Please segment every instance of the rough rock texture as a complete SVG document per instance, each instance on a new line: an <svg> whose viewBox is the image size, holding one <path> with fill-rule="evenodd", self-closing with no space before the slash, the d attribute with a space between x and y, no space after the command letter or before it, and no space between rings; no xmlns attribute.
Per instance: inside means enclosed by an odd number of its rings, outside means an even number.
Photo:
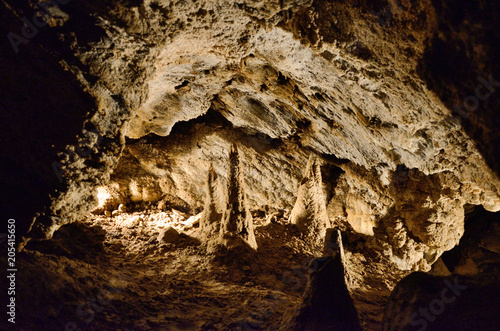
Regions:
<svg viewBox="0 0 500 331"><path fill-rule="evenodd" d="M327 197L323 183L321 171L321 166L317 158L311 155L307 164L297 195L297 199L290 215L290 222L298 227L300 231L312 241L312 243L318 244L322 241L326 234L326 230L330 225L330 221L326 209Z"/></svg>
<svg viewBox="0 0 500 331"><path fill-rule="evenodd" d="M220 224L220 232L219 239L222 244L229 248L234 247L239 245L238 241L242 240L252 248L256 250L257 248L254 231L253 219L246 201L245 185L243 175L241 171L237 146L233 145L230 150L227 180L227 189L226 202L222 217Z"/></svg>
<svg viewBox="0 0 500 331"><path fill-rule="evenodd" d="M215 236L219 235L220 231L222 216L222 210L221 206L220 199L217 195L220 185L218 182L217 177L212 165L208 170L206 190L205 206L200 219L200 230L204 237L208 239Z"/></svg>
<svg viewBox="0 0 500 331"><path fill-rule="evenodd" d="M333 256L328 256L316 259L312 261L310 266L313 270L309 277L307 286L305 290L302 303L298 305L297 310L292 316L285 318L282 330L350 330L354 331L358 330L362 330L360 324L356 309L351 298L348 287L346 277L348 272L345 268L344 263L344 252L340 232L337 232L336 240L338 244Z"/></svg>
<svg viewBox="0 0 500 331"><path fill-rule="evenodd" d="M86 2L58 6L63 18L42 30L28 43L19 45L19 56L25 60L37 56L77 83L71 85L86 101L79 104L86 114L60 137L51 134L47 142L58 140L52 152L30 163L46 162L35 173L46 182L35 191L52 192L51 201L37 198L31 213L41 212L31 228L31 237L49 237L58 226L78 218L96 206L96 186L109 182L120 190L120 200L111 204L164 201L184 210L202 210L205 195L203 178L210 162L220 179L226 179L226 156L232 143L241 143L242 170L247 181L250 209L291 211L303 170L311 153L327 161L335 174L326 193L330 219L346 222L358 232L374 236L389 245L385 250L404 269L426 269L441 253L457 244L463 229L463 204L480 204L490 211L500 210L500 202L495 153L479 154L492 139L474 133L475 144L464 130L462 118L452 116L449 96L442 102L431 89L438 89L435 51L444 47L439 32L451 9L446 1L412 4L400 2L307 1L255 2L180 2L146 1L131 3L108 1L97 4ZM4 31L18 31L19 17L33 9L4 2ZM494 50L490 55L467 54L466 61L482 60L484 66L464 69L487 77ZM495 104L495 93L466 119L470 122L485 120L481 108ZM459 20L452 22L454 44L463 28ZM65 170L57 173L64 182L57 185L57 176L51 174L51 162ZM25 151L8 162L30 164ZM21 60L10 48L4 62ZM463 41L488 46L488 39ZM475 6L476 14L495 4ZM56 97L49 108L62 109ZM463 92L463 83L448 83ZM3 107L10 107L14 101L10 96ZM49 76L42 81L66 80ZM59 49L57 55L47 50L51 47ZM67 154L56 157L68 145ZM330 170L323 169L323 176L329 176ZM57 56L66 60L57 64ZM14 117L2 123L14 123ZM27 192L29 185L17 192ZM40 147L41 154L49 147Z"/></svg>
<svg viewBox="0 0 500 331"><path fill-rule="evenodd" d="M500 147L499 85L500 31L493 22L500 22L500 5L497 1L427 0L416 2L404 0L272 0L181 0L26 1L0 0L0 118L0 180L2 215L16 218L18 238L49 239L60 226L79 220L91 211L108 214L122 204L134 210L153 205L199 215L206 201L206 176L210 163L221 183L230 182L227 156L233 143L238 143L241 175L245 178L248 209L255 213L289 215L296 204L303 174L311 155L321 163L314 176L322 179L328 222L354 233L360 253L373 250L403 272L429 270L442 254L457 245L464 232L464 211L474 204L490 212L500 211ZM457 273L472 275L481 269L470 256L459 259ZM495 251L498 243L491 238L481 244ZM324 219L323 201L318 204ZM38 24L44 15L48 24Z"/></svg>
<svg viewBox="0 0 500 331"><path fill-rule="evenodd" d="M430 272L432 276L418 272L410 275L401 281L394 290L387 304L384 319L384 330L497 330L500 320L497 313L500 308L497 297L500 293L500 252L498 242L500 220L496 214L488 212L481 208L475 208L466 215L465 233L458 246L447 252L434 264Z"/></svg>

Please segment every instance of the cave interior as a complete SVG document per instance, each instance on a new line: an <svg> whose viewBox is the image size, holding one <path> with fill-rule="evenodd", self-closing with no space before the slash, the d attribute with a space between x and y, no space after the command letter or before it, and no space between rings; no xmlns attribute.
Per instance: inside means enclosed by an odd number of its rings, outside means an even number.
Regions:
<svg viewBox="0 0 500 331"><path fill-rule="evenodd" d="M102 1L32 0L28 1L0 0L0 110L0 178L2 229L0 245L6 248L0 259L7 275L15 244L15 282L2 275L2 307L8 306L0 330L499 330L500 326L500 98L500 66L500 3L495 1L409 0L238 0L106 0ZM8 308L14 297L15 309Z"/></svg>

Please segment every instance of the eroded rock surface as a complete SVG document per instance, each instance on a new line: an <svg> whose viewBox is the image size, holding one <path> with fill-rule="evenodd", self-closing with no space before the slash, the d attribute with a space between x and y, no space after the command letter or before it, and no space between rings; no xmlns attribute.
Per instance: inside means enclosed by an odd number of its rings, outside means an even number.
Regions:
<svg viewBox="0 0 500 331"><path fill-rule="evenodd" d="M440 330L444 329L463 330L494 330L498 328L499 318L494 312L499 310L498 300L494 299L500 292L500 253L498 249L499 219L497 214L488 212L481 208L469 208L466 216L465 233L458 246L443 254L433 266L429 274L413 273L401 281L394 290L387 304L384 319L384 330Z"/></svg>
<svg viewBox="0 0 500 331"><path fill-rule="evenodd" d="M321 1L317 0L239 1L216 0L56 1L0 1L0 56L0 141L2 206L7 217L16 217L19 238L48 239L62 226L78 220L92 211L99 215L121 217L120 204L132 210L159 208L159 214L169 209L200 216L201 227L206 230L225 210L243 214L235 228L256 248L250 229L249 214L284 215L287 222L297 223L317 241L327 226L338 226L352 235L359 260L368 252L388 265L372 271L392 270L394 279L411 271L428 271L441 255L458 244L464 232L465 209L478 205L490 212L500 211L500 147L499 85L500 31L491 23L500 21L499 2L440 0ZM478 252L471 248L449 271L472 276L484 269L474 258ZM223 199L213 188L215 178L240 198L230 200L232 206L216 206ZM28 37L23 34L23 23L51 16ZM234 143L239 145L237 176L227 158ZM490 253L498 250L496 238L485 236L480 243ZM377 288L389 291L394 281L385 284L381 277ZM246 199L239 194L241 176L245 181ZM298 219L314 219L317 225L307 226ZM235 227L228 213L223 226ZM376 312L365 312L377 321Z"/></svg>
<svg viewBox="0 0 500 331"><path fill-rule="evenodd" d="M353 331L362 330L355 306L349 292L346 276L348 272L345 268L345 257L340 232L336 232L331 239L337 243L337 247L333 251L332 255L316 259L312 261L310 266L313 271L309 276L308 283L304 293L303 300L298 306L296 311L284 321L282 330L351 330Z"/></svg>
<svg viewBox="0 0 500 331"><path fill-rule="evenodd" d="M243 175L241 171L237 146L233 145L230 149L227 182L227 192L225 208L223 212L220 227L220 242L225 246L229 248L239 246L239 241L242 240L252 248L256 250L257 248L254 231L253 219L246 201L245 185Z"/></svg>
<svg viewBox="0 0 500 331"><path fill-rule="evenodd" d="M290 215L290 222L296 225L303 234L311 240L313 244L321 243L326 234L326 229L330 226L330 222L326 208L326 195L321 172L321 165L316 157L311 156L307 164L297 195L297 199Z"/></svg>

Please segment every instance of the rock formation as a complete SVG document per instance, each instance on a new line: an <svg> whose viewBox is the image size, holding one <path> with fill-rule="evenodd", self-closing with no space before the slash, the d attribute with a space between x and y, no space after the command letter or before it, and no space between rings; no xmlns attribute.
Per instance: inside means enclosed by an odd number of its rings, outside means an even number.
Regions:
<svg viewBox="0 0 500 331"><path fill-rule="evenodd" d="M326 197L321 170L321 166L317 157L311 155L307 164L297 195L297 199L290 216L290 222L296 225L303 234L314 244L321 242L325 236L326 230L330 224L326 208Z"/></svg>
<svg viewBox="0 0 500 331"><path fill-rule="evenodd" d="M500 322L500 317L493 311L499 311L500 307L497 298L500 293L500 251L498 243L498 236L500 232L499 220L496 214L487 212L482 208L476 208L469 211L466 217L465 232L459 245L444 254L433 265L428 275L420 272L411 274L400 282L393 291L386 307L384 322L384 330L441 330L445 329L462 330L495 330Z"/></svg>
<svg viewBox="0 0 500 331"><path fill-rule="evenodd" d="M347 0L333 3L304 1L240 3L204 1L183 4L161 1L113 2L80 7L74 3L53 7L57 17L29 42L13 46L7 37L4 41L6 68L26 68L21 73L6 72L7 76L20 78L3 88L6 108L24 107L5 119L5 133L25 122L30 136L48 137L38 145L7 138L1 155L15 155L6 159L6 171L15 171L17 177L30 178L26 183L7 182L1 187L17 187L13 196L29 196L32 203L22 227L29 237L49 237L61 225L78 219L97 206L97 186L119 187L121 200L139 203L163 199L192 212L203 208L205 170L211 162L219 175L223 175L225 152L235 141L245 146L240 155L245 165L249 209L265 206L286 211L292 209L310 153L335 161L344 173L326 195L337 197L328 203L331 221L347 222L357 231L387 243L396 263L406 269L424 269L440 254L458 242L464 204L482 205L492 212L500 209L498 158L484 146L498 140L491 111L498 99L494 56L468 54L450 56L467 78L445 76L446 84L441 84L439 49L445 47L445 41L462 46L462 26L453 20L449 2L404 4L397 2L369 4ZM23 16L32 17L32 6L11 4L3 6L3 31L19 34ZM44 127L31 109L47 109L39 112L63 129L56 131ZM487 90L489 97L476 106L469 94L477 91ZM481 15L458 8L464 22L475 22ZM45 98L15 99L16 91L29 95L38 90ZM400 234L387 233L385 228L396 221L401 224ZM67 105L49 91L70 95L73 102ZM34 59L54 64L51 76ZM495 3L477 9L486 15L494 14ZM439 22L453 26L446 37L440 33ZM492 49L490 43L472 38L483 45L476 49ZM398 167L413 170L413 174L398 173ZM413 195L422 184L425 194ZM403 245L395 236L408 238ZM41 166L18 167L21 163ZM389 189L397 181L397 190Z"/></svg>
<svg viewBox="0 0 500 331"><path fill-rule="evenodd" d="M344 254L340 232L336 230L328 232L330 235L324 245L332 249L333 255L315 259L311 263L310 267L313 270L309 277L307 286L301 303L293 314L284 321L283 330L312 330L353 331L362 330L360 324L358 316L346 282L346 271L344 265ZM331 245L332 240L337 245Z"/></svg>
<svg viewBox="0 0 500 331"><path fill-rule="evenodd" d="M345 258L341 232L338 228L328 228L325 235L323 252L324 256L330 256L334 257L339 254L343 262Z"/></svg>
<svg viewBox="0 0 500 331"><path fill-rule="evenodd" d="M495 139L478 132L491 132L497 120L490 114L497 99L493 55L477 58L473 53L452 57L467 79L446 76L447 84L441 84L441 73L430 59L438 60L446 39L459 44L459 32L446 37L440 34L438 21L454 23L448 2L408 4L359 4L346 0L337 3L298 1L268 4L199 2L188 5L146 1L129 4L114 2L82 8L73 3L57 6L58 18L34 38L13 48L8 38L4 38L2 49L8 50L7 68L27 68L24 72L6 74L19 77L16 83L4 87L6 107L26 105L3 122L16 128L18 122L27 123L34 136L42 132L47 138L38 148L9 138L3 148L6 155L17 155L6 164L7 169L16 169L16 164L44 161L40 168L17 168L17 172L30 173L40 192L50 192L52 199L39 198L31 217L38 213L31 236L49 236L60 225L77 219L95 207L94 187L108 183L115 167L120 169L123 162L133 161L126 177L115 174L113 180L131 184L132 199L149 199L166 194L180 199L192 208L202 208L204 199L204 169L213 161L216 169L222 169L222 151L237 140L250 147L242 157L252 161L248 168L249 206L270 205L280 208L291 208L309 152L350 162L374 174L364 178L361 187L373 182L388 185L389 175L399 165L418 170L425 176L449 176L466 185L451 190L467 203L481 204L490 210L499 210L497 169L487 166L497 164L496 153L485 152L486 160L479 152ZM19 34L23 15L33 17L30 6L13 5L4 7L3 31ZM491 95L474 113L464 109L466 117L455 111L479 83ZM71 105L62 104L57 96L49 96L41 106L34 97L18 103L12 96L26 89L48 95L54 90L73 97ZM373 210L351 197L344 206L356 223ZM55 134L30 115L31 109L57 109L43 112L64 129ZM36 57L54 65L53 75L34 65ZM477 22L478 12L463 12L468 22ZM16 148L21 151L37 150L37 157L31 159L28 152L14 153ZM114 31L114 24L122 25L123 32ZM487 16L496 11L480 7ZM473 64L475 60L485 63L481 68ZM59 50L56 57L47 46ZM59 58L72 58L60 65ZM41 80L29 80L34 75Z"/></svg>
<svg viewBox="0 0 500 331"><path fill-rule="evenodd" d="M166 223L171 207L194 216L204 211L200 232L228 245L245 244L256 257L256 240L267 242L297 229L281 223L281 217L263 227L260 221L274 211L298 226L303 235L290 238L289 252L277 249L266 256L274 262L277 252L301 257L311 245L319 246L329 226L355 233L351 248L359 259L356 268L388 275L369 287L361 275L357 281L368 291L377 311L397 281L410 272L420 271L473 277L497 269L494 256L499 249L497 235L485 236L464 249L468 215L480 209L493 214L500 212L500 65L500 30L492 22L500 22L500 1L459 0L234 0L137 0L131 1L1 0L0 9L0 214L6 219L15 219L18 250L29 243L49 242L59 228L78 222L110 223L109 251L118 252L121 238L138 250L159 235L157 225ZM212 190L215 178L227 182L228 202ZM178 230L196 234L195 222L184 223L184 215L174 222ZM115 227L114 221L130 217L150 226ZM51 316L50 328L59 329L56 306L35 316ZM160 254L174 266L175 262L160 245L143 251ZM26 270L36 270L45 257L31 255ZM42 288L50 289L55 272L48 270ZM240 270L237 276L249 283L252 270ZM490 224L478 232L498 233L498 226ZM74 264L56 257L46 265ZM236 143L239 151L232 151L227 170L227 152ZM174 328L203 328L199 325L168 325ZM469 283L482 293L481 279ZM376 312L365 318L380 324ZM322 269L338 268L328 259ZM255 213L256 232L252 231L251 213ZM277 264L268 278L279 277ZM38 324L31 320L21 327L28 329ZM65 283L72 284L73 276L66 275ZM23 284L34 284L26 275ZM292 304L295 293L286 293ZM75 276L85 268L74 267ZM420 287L418 279L408 287ZM121 328L103 323L102 328ZM435 278L421 282L435 284ZM258 299L268 295L256 292ZM127 211L116 211L123 204Z"/></svg>
<svg viewBox="0 0 500 331"><path fill-rule="evenodd" d="M236 145L232 145L229 154L227 182L227 192L225 208L222 215L222 219L220 229L220 242L225 246L229 248L239 246L241 239L252 248L257 250L257 244L254 233L253 219L247 205L244 185L244 180Z"/></svg>
<svg viewBox="0 0 500 331"><path fill-rule="evenodd" d="M212 165L211 164L208 170L206 189L206 197L204 209L201 216L200 221L200 230L204 238L208 240L212 238L216 238L219 236L220 232L222 216L218 194L219 186L218 178Z"/></svg>

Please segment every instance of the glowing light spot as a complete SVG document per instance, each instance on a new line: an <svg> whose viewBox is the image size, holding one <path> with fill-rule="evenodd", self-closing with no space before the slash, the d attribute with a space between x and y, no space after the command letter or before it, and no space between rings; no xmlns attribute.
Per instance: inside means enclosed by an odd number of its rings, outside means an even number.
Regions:
<svg viewBox="0 0 500 331"><path fill-rule="evenodd" d="M106 188L101 186L97 188L97 195L98 201L99 203L98 208L103 207L106 202L110 197L110 194Z"/></svg>

